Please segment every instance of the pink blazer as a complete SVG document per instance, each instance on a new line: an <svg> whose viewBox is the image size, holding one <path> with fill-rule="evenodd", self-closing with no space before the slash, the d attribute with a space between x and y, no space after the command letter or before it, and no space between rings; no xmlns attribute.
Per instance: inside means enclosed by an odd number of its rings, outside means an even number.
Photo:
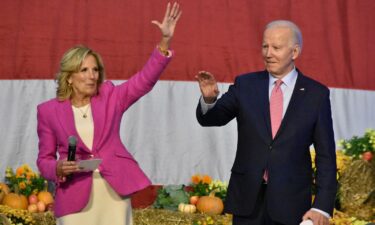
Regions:
<svg viewBox="0 0 375 225"><path fill-rule="evenodd" d="M92 97L91 104L94 126L94 137L92 150L88 149L80 138L75 127L72 108L70 100L62 101L53 99L38 105L37 110L39 145L39 152L37 160L37 164L42 176L49 180L56 182L56 187L54 211L56 216L59 217L82 210L89 201L92 183L92 172L75 173L71 180L61 183L56 176L56 166L58 158L62 159L67 158L68 148L68 137L72 135L77 137L76 159L101 158L103 160L99 168L100 173L116 192L122 196L127 196L148 186L151 182L140 168L138 164L122 143L119 134L121 118L124 112L135 102L153 88L170 59L162 55L155 49L150 58L141 71L131 77L128 81L114 87L113 82L106 81L100 86L98 95Z"/></svg>

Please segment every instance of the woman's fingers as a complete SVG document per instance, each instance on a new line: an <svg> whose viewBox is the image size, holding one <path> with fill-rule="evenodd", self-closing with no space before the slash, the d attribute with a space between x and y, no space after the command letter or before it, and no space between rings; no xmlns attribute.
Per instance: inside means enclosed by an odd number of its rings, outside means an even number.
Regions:
<svg viewBox="0 0 375 225"><path fill-rule="evenodd" d="M173 5L171 13L170 13L172 17L176 20L179 14L180 14L179 5L176 1Z"/></svg>
<svg viewBox="0 0 375 225"><path fill-rule="evenodd" d="M169 18L170 14L170 2L168 2L167 7L163 21L165 21Z"/></svg>
<svg viewBox="0 0 375 225"><path fill-rule="evenodd" d="M156 20L153 20L150 22L158 26L162 33L163 37L167 38L171 38L173 35L176 24L180 17L182 13L182 12L178 3L175 2L172 7L170 3L167 4L167 8L163 19L162 22L160 22Z"/></svg>
<svg viewBox="0 0 375 225"><path fill-rule="evenodd" d="M63 173L66 175L68 175L74 172L80 171L79 170L79 168L76 162L74 161L64 161L63 166Z"/></svg>

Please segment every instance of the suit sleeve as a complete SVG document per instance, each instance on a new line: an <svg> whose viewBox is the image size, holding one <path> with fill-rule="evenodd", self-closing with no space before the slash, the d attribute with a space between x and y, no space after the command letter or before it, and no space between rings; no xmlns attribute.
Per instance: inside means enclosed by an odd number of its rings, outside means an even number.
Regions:
<svg viewBox="0 0 375 225"><path fill-rule="evenodd" d="M218 100L213 108L208 110L207 113L203 114L200 102L198 104L196 111L196 116L199 123L203 126L221 126L225 125L238 115L238 103L237 94L239 87L238 79L237 77L234 84L230 86L228 91Z"/></svg>
<svg viewBox="0 0 375 225"><path fill-rule="evenodd" d="M316 184L317 190L316 196L312 207L317 208L326 212L332 215L335 201L337 188L336 169L336 152L334 138L333 125L332 121L330 101L329 96L329 91L328 88L324 95L322 102L320 106L319 113L317 121L313 135L314 145L316 153L316 157L315 161L317 170Z"/></svg>
<svg viewBox="0 0 375 225"><path fill-rule="evenodd" d="M140 98L149 92L154 86L158 80L160 76L170 61L172 57L167 57L163 55L156 49L154 49L153 53L141 70L134 75L127 81L116 87L118 101L120 108L124 111L135 102Z"/></svg>
<svg viewBox="0 0 375 225"><path fill-rule="evenodd" d="M58 181L56 173L57 158L56 153L56 138L48 123L46 114L42 107L38 106L37 111L37 131L39 139L39 151L37 159L37 165L40 172L43 177L49 180L57 182Z"/></svg>

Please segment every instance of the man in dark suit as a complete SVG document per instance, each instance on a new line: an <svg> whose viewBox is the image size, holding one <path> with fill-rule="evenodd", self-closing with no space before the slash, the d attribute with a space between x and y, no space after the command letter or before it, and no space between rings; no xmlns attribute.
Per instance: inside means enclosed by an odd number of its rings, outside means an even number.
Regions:
<svg viewBox="0 0 375 225"><path fill-rule="evenodd" d="M329 95L329 88L303 75L295 66L294 62L300 54L302 49L302 36L299 28L293 22L282 20L270 22L266 27L263 35L262 52L266 70L242 75L237 77L234 83L222 97L217 99L219 93L214 76L208 72L202 71L197 76L202 95L197 108L197 119L202 126L223 126L236 117L238 129L238 142L236 155L229 183L227 197L225 203L225 211L233 214L233 225L269 225L278 224L293 225L309 219L316 225L328 225L330 215L332 215L337 186L336 175L336 168L335 145ZM312 203L312 170L310 152L311 144L315 147L317 172L316 183L316 196Z"/></svg>

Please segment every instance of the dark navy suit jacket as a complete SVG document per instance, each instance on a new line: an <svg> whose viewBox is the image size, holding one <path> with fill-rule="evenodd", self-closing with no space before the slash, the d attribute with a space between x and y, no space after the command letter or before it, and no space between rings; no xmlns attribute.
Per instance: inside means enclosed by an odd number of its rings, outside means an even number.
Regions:
<svg viewBox="0 0 375 225"><path fill-rule="evenodd" d="M267 210L273 220L286 224L300 224L303 214L313 207L332 214L337 187L336 174L336 167L335 146L329 95L329 88L305 76L299 70L294 90L280 127L274 139L272 137L270 120L269 99L269 76L267 70L243 75L237 77L234 84L230 86L228 92L218 99L215 106L203 115L199 103L196 112L199 123L203 126L223 126L233 119L237 119L238 133L238 142L236 155L230 179L225 207L226 212L241 216L250 215L257 205L255 204L263 179L263 174L266 167L269 173L269 180L266 191ZM316 151L317 182L317 192L314 202L311 202L312 174L311 158L309 148L313 144Z"/></svg>

